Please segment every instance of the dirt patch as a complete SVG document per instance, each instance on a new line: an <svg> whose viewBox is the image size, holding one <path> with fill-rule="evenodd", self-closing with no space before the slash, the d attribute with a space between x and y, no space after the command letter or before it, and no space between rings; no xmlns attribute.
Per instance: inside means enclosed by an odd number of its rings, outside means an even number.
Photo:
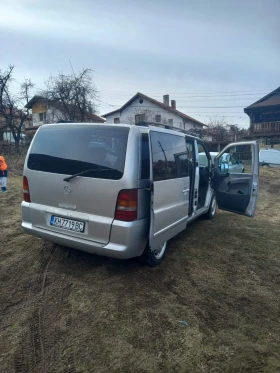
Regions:
<svg viewBox="0 0 280 373"><path fill-rule="evenodd" d="M73 373L88 372L274 372L280 371L280 328L279 324L280 272L279 231L280 213L279 187L280 183L280 169L262 169L259 201L255 220L219 211L213 222L200 219L192 224L181 234L170 242L166 258L162 265L154 269L139 265L135 260L120 261L98 257L48 243L22 233L20 225L21 178L17 170L11 173L8 183L8 193L0 195L1 242L0 283L0 370L6 373L41 372Z"/></svg>

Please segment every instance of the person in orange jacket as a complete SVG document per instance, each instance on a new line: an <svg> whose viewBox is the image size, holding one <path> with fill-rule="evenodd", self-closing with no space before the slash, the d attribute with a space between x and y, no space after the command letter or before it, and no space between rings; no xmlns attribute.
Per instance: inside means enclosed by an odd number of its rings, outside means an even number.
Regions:
<svg viewBox="0 0 280 373"><path fill-rule="evenodd" d="M7 181L8 171L8 167L3 156L0 156L0 184L2 192L6 192L7 190Z"/></svg>

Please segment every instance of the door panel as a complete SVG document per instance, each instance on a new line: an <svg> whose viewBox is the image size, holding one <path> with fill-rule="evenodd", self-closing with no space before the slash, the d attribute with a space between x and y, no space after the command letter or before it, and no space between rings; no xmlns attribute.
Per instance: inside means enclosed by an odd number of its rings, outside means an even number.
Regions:
<svg viewBox="0 0 280 373"><path fill-rule="evenodd" d="M192 166L188 156L186 144L185 136L175 135L168 133L154 131L150 131L153 177L151 205L150 245L152 249L156 248L162 243L168 240L185 228L189 207L190 183L190 169Z"/></svg>
<svg viewBox="0 0 280 373"><path fill-rule="evenodd" d="M252 179L246 175L242 175L237 177L231 174L229 176L220 180L220 184L218 186L218 190L216 193L217 202L219 206L227 206L227 210L228 209L232 211L236 210L236 211L241 213L245 213L250 200Z"/></svg>
<svg viewBox="0 0 280 373"><path fill-rule="evenodd" d="M174 223L175 223L186 217L188 214L189 199L190 183L190 177L156 182L154 182L154 193L153 210L155 215L154 232L154 237L156 237L166 230Z"/></svg>
<svg viewBox="0 0 280 373"><path fill-rule="evenodd" d="M248 216L253 217L255 212L258 194L259 173L258 146L256 142L253 141L249 142L235 143L228 145L215 159L215 165L217 169L213 186L215 190L218 205L220 209L238 213ZM234 153L238 161L244 161L244 173L240 173L240 168L235 168L228 165L225 167L224 163L222 169L219 161L225 152Z"/></svg>

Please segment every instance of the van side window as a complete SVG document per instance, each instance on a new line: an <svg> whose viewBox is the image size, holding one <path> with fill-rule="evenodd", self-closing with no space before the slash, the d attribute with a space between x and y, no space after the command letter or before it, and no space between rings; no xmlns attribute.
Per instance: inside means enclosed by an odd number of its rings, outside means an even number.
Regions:
<svg viewBox="0 0 280 373"><path fill-rule="evenodd" d="M142 134L141 139L141 168L140 179L150 179L150 155L149 142L149 138L148 134Z"/></svg>
<svg viewBox="0 0 280 373"><path fill-rule="evenodd" d="M186 142L186 151L178 155L178 157L175 156L175 160L177 157L178 163L177 161L177 166L178 170L177 171L178 177L186 177L191 176L193 168L194 161L193 157L194 153L194 146L193 142L187 141Z"/></svg>
<svg viewBox="0 0 280 373"><path fill-rule="evenodd" d="M209 161L206 148L204 144L200 143L198 143L198 159L199 167L203 167L203 168L208 166L209 165Z"/></svg>
<svg viewBox="0 0 280 373"><path fill-rule="evenodd" d="M187 175L181 175L181 169L180 164L184 163L186 158L186 153L187 149L186 144L185 137L163 133L159 132L151 131L152 156L153 168L153 180L156 181L167 180L185 176ZM183 173L186 174L185 168L183 166Z"/></svg>

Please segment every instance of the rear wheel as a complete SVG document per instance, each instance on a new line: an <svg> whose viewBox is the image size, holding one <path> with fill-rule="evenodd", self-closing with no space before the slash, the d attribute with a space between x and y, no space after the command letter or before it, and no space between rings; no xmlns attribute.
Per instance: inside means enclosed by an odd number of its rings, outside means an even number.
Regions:
<svg viewBox="0 0 280 373"><path fill-rule="evenodd" d="M163 261L167 246L167 242L162 243L157 249L151 250L149 243L148 243L143 253L139 259L140 259L140 261L148 265L153 267L158 265Z"/></svg>
<svg viewBox="0 0 280 373"><path fill-rule="evenodd" d="M213 219L216 213L217 207L217 203L215 195L215 193L213 193L210 204L208 212L206 214L206 218L209 219Z"/></svg>

